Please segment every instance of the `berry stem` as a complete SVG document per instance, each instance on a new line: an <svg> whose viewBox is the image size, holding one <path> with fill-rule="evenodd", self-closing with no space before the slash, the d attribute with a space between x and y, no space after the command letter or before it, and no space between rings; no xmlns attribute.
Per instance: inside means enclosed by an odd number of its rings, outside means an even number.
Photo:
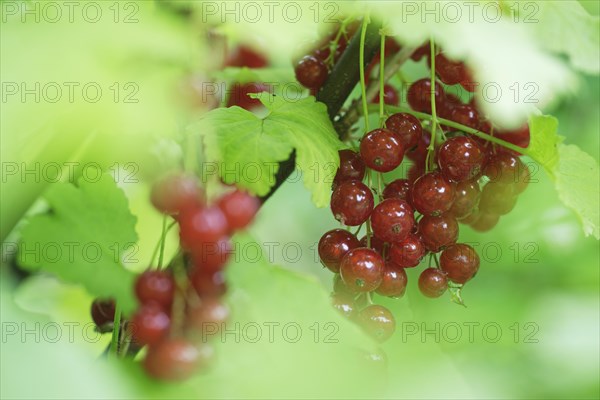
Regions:
<svg viewBox="0 0 600 400"><path fill-rule="evenodd" d="M150 270L153 266L154 261L156 258L161 246L164 241L163 237L163 233L161 231L161 236L153 251L152 255L150 259L150 264L148 268ZM169 224L164 233L165 238L166 234L170 231L172 227L176 225L177 221L173 221Z"/></svg>
<svg viewBox="0 0 600 400"><path fill-rule="evenodd" d="M435 149L436 139L436 131L438 123L437 117L435 97L435 85L436 81L435 66L435 44L432 36L430 39L430 52L431 64L430 68L431 72L430 74L431 88L430 99L432 112L431 117L432 122L430 143L428 147L425 166L426 166L426 172L430 172L432 161L431 157Z"/></svg>
<svg viewBox="0 0 600 400"><path fill-rule="evenodd" d="M364 19L361 30L360 42L359 59L360 83L361 87L362 99L362 105L364 114L365 124L365 128L367 132L370 130L369 127L368 102L366 90L365 75L365 44L367 28L369 23L369 15L367 14Z"/></svg>
<svg viewBox="0 0 600 400"><path fill-rule="evenodd" d="M115 302L115 311L113 323L113 329L111 342L110 351L118 356L119 348L120 326L122 310L119 302Z"/></svg>
<svg viewBox="0 0 600 400"><path fill-rule="evenodd" d="M162 227L160 243L159 257L158 260L157 268L161 270L163 262L164 257L165 241L167 229L167 215L163 216Z"/></svg>
<svg viewBox="0 0 600 400"><path fill-rule="evenodd" d="M380 90L379 93L379 110L380 126L383 127L385 118L384 117L384 95L385 77L384 73L385 69L384 70L385 50L385 33L382 32L380 42L380 60L379 83Z"/></svg>
<svg viewBox="0 0 600 400"><path fill-rule="evenodd" d="M340 28L337 33L333 41L331 41L329 45L330 53L325 61L329 66L333 66L335 62L335 53L340 39L342 34L347 37L346 32L346 26L356 18L352 15L342 20L340 24Z"/></svg>

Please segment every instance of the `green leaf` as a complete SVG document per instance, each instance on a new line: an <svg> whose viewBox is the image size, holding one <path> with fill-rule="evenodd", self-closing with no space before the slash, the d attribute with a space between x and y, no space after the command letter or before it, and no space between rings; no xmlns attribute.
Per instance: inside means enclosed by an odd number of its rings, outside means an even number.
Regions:
<svg viewBox="0 0 600 400"><path fill-rule="evenodd" d="M596 239L600 239L600 218L599 214L600 194L600 170L597 161L578 147L574 145L567 145L562 144L558 145L559 161L554 173L555 177L555 185L560 198L563 203L575 211L583 226L583 229L586 236L593 235Z"/></svg>
<svg viewBox="0 0 600 400"><path fill-rule="evenodd" d="M90 182L80 179L78 188L68 183L54 186L45 194L51 212L33 216L27 225L23 228L19 256L20 265L29 270L41 270L54 274L65 281L83 285L92 294L99 297L111 297L120 302L126 313L132 311L136 304L132 289L134 274L123 267L129 257L135 257L135 244L138 238L135 230L136 218L130 213L126 197L109 175L104 175L98 182Z"/></svg>
<svg viewBox="0 0 600 400"><path fill-rule="evenodd" d="M537 38L539 43L549 50L567 55L574 67L586 73L597 74L600 70L600 18L589 14L578 2L552 1L537 1L534 8L529 7L535 14L536 23L524 24L526 28L531 30Z"/></svg>
<svg viewBox="0 0 600 400"><path fill-rule="evenodd" d="M250 112L237 107L224 108L213 110L205 115L198 126L192 128L204 136L204 142L206 149L206 158L209 163L217 163L220 176L226 183L238 185L258 195L265 195L274 184L278 167L277 163L288 159L294 149L296 153L296 166L303 174L304 185L312 192L312 200L319 208L328 204L332 179L339 164L338 150L345 147L339 140L331 122L328 117L325 105L315 101L313 96L294 102L287 101L278 96L262 93L256 95L270 112L266 117L261 118Z"/></svg>
<svg viewBox="0 0 600 400"><path fill-rule="evenodd" d="M558 121L555 117L543 115L538 116L532 116L529 120L529 126L531 139L528 148L527 154L539 163L552 175L555 168L558 163L559 154L557 145L564 139L561 136L557 135Z"/></svg>

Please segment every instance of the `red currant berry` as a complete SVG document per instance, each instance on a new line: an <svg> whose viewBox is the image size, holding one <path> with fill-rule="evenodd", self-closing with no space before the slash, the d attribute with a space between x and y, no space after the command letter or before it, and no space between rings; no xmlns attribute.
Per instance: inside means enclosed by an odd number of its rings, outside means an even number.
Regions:
<svg viewBox="0 0 600 400"><path fill-rule="evenodd" d="M398 298L402 297L405 292L407 284L407 276L405 270L390 261L386 261L382 281L376 292L383 296Z"/></svg>
<svg viewBox="0 0 600 400"><path fill-rule="evenodd" d="M394 198L403 200L407 200L412 185L408 179L397 179L388 184L385 188L382 194L384 199L390 199Z"/></svg>
<svg viewBox="0 0 600 400"><path fill-rule="evenodd" d="M458 182L471 179L479 175L483 167L485 159L485 154L476 142L469 138L464 136L456 136L446 140L440 148L438 154L438 164L443 175L449 179Z"/></svg>
<svg viewBox="0 0 600 400"><path fill-rule="evenodd" d="M270 87L264 83L252 82L243 84L239 83L234 83L231 90L227 103L227 107L237 106L250 111L263 106L259 99L252 98L248 95L252 93L270 92Z"/></svg>
<svg viewBox="0 0 600 400"><path fill-rule="evenodd" d="M453 204L448 213L458 219L464 218L471 214L477 205L481 194L481 190L476 179L459 182L456 186L456 193Z"/></svg>
<svg viewBox="0 0 600 400"><path fill-rule="evenodd" d="M91 308L91 315L94 322L101 331L105 331L104 327L106 327L114 322L115 312L115 301L112 299L105 300L97 299L93 301Z"/></svg>
<svg viewBox="0 0 600 400"><path fill-rule="evenodd" d="M530 140L530 132L527 124L517 130L505 132L495 132L494 136L498 138L508 142L525 149L529 146ZM496 146L496 152L503 152L517 157L521 155L521 154L502 146Z"/></svg>
<svg viewBox="0 0 600 400"><path fill-rule="evenodd" d="M431 84L431 80L427 78L423 78L413 83L408 89L407 96L407 100L411 108L416 111L422 112L431 113L431 99L432 93L435 98L436 108L441 107L445 96L442 86L437 81L435 84L435 88L432 92Z"/></svg>
<svg viewBox="0 0 600 400"><path fill-rule="evenodd" d="M416 62L421 60L424 57L430 55L431 50L430 48L430 44L431 43L427 42L415 50L411 56L411 59Z"/></svg>
<svg viewBox="0 0 600 400"><path fill-rule="evenodd" d="M415 181L424 175L425 175L425 166L421 164L412 164L409 168L407 174L407 179L411 184L411 188L408 193L407 197L407 201L414 207L413 200L411 192L412 192L412 187Z"/></svg>
<svg viewBox="0 0 600 400"><path fill-rule="evenodd" d="M394 106L398 106L399 102L399 95L397 90L392 86L388 84L384 84L384 104ZM371 100L371 103L376 104L380 103L379 102L380 91L376 93L378 94Z"/></svg>
<svg viewBox="0 0 600 400"><path fill-rule="evenodd" d="M481 194L481 198L479 204L479 208L483 213L494 214L501 216L509 213L513 209L516 204L517 198L515 185L511 184L507 184L488 182L484 187Z"/></svg>
<svg viewBox="0 0 600 400"><path fill-rule="evenodd" d="M319 256L323 265L335 273L339 272L340 264L343 257L351 250L361 246L359 240L354 235L347 231L342 229L335 229L325 233L321 238L318 245L318 250Z"/></svg>
<svg viewBox="0 0 600 400"><path fill-rule="evenodd" d="M475 108L467 104L462 104L454 107L449 118L453 121L466 126L470 127L474 129L479 129L480 125L479 114Z"/></svg>
<svg viewBox="0 0 600 400"><path fill-rule="evenodd" d="M524 163L519 158L506 153L498 153L491 158L484 169L484 173L490 180L492 182L507 184L514 184L529 178L529 170L525 171L526 167Z"/></svg>
<svg viewBox="0 0 600 400"><path fill-rule="evenodd" d="M331 198L330 207L335 218L343 224L350 226L358 226L365 222L369 217L373 209L374 203L373 195L370 189L365 185L358 181L350 181L340 184L334 191Z"/></svg>
<svg viewBox="0 0 600 400"><path fill-rule="evenodd" d="M411 233L407 238L402 241L393 243L390 248L390 258L398 267L407 268L416 267L420 262L427 252L419 236Z"/></svg>
<svg viewBox="0 0 600 400"><path fill-rule="evenodd" d="M229 229L231 234L235 230L241 230L248 226L254 218L260 206L260 201L255 197L243 191L236 190L226 194L218 200L218 206L221 210L226 218Z"/></svg>
<svg viewBox="0 0 600 400"><path fill-rule="evenodd" d="M423 134L423 132L420 121L412 115L407 113L397 113L392 115L386 120L385 125L387 129L395 132L398 136L405 150L411 149L417 145Z"/></svg>
<svg viewBox="0 0 600 400"><path fill-rule="evenodd" d="M370 237L370 246L367 239L367 234L360 239L361 247L366 247L374 249L379 254L385 259L387 256L389 244L378 238L372 235Z"/></svg>
<svg viewBox="0 0 600 400"><path fill-rule="evenodd" d="M328 76L328 71L327 67L323 61L316 57L311 55L309 55L302 58L297 64L295 68L296 79L305 87L311 89L319 89L325 82Z"/></svg>
<svg viewBox="0 0 600 400"><path fill-rule="evenodd" d="M415 181L411 191L412 199L412 203L418 212L424 215L438 215L447 211L451 208L455 195L455 184L450 182L440 172L432 172L422 176Z"/></svg>
<svg viewBox="0 0 600 400"><path fill-rule="evenodd" d="M395 133L386 129L376 129L367 133L360 142L360 154L366 166L376 171L383 172L387 172L391 171L400 165L404 156L404 148L401 143L399 136Z"/></svg>
<svg viewBox="0 0 600 400"><path fill-rule="evenodd" d="M355 308L354 299L352 295L348 293L341 293L337 292L339 293L334 293L331 297L332 304L334 308L347 318L352 318L355 313Z"/></svg>
<svg viewBox="0 0 600 400"><path fill-rule="evenodd" d="M157 303L149 303L141 306L131 319L132 336L136 342L141 345L154 345L160 342L168 333L171 323L169 315Z"/></svg>
<svg viewBox="0 0 600 400"><path fill-rule="evenodd" d="M207 298L202 300L201 304L190 308L187 313L186 318L186 328L202 332L206 329L207 325L215 326L215 325L219 327L228 320L230 313L229 307L218 299L214 298Z"/></svg>
<svg viewBox="0 0 600 400"><path fill-rule="evenodd" d="M190 281L197 294L202 298L214 298L222 296L226 293L226 289L225 277L222 271L216 271L208 270L200 267L194 267L189 274Z"/></svg>
<svg viewBox="0 0 600 400"><path fill-rule="evenodd" d="M386 308L380 305L370 305L359 312L359 318L360 324L367 333L378 341L383 342L389 339L395 331L396 323L393 314Z"/></svg>
<svg viewBox="0 0 600 400"><path fill-rule="evenodd" d="M499 216L491 213L479 212L473 222L469 222L472 229L478 232L485 232L489 231L496 226L499 221Z"/></svg>
<svg viewBox="0 0 600 400"><path fill-rule="evenodd" d="M268 61L265 56L261 54L253 49L245 45L240 45L229 54L224 66L234 67L262 68L268 66Z"/></svg>
<svg viewBox="0 0 600 400"><path fill-rule="evenodd" d="M206 207L187 211L181 214L179 220L181 242L184 248L188 250L192 250L198 247L202 252L202 244L207 243L216 242L226 235L229 229L226 217L219 207Z"/></svg>
<svg viewBox="0 0 600 400"><path fill-rule="evenodd" d="M384 200L375 207L371 215L372 228L375 236L387 242L395 242L404 240L413 229L415 223L414 216L414 212L411 206L404 200L394 198Z"/></svg>
<svg viewBox="0 0 600 400"><path fill-rule="evenodd" d="M463 63L449 60L443 53L440 53L435 56L435 69L442 82L448 85L454 85L460 83L465 77L465 67Z"/></svg>
<svg viewBox="0 0 600 400"><path fill-rule="evenodd" d="M419 221L418 227L424 247L429 251L434 252L438 252L442 250L446 247L457 242L459 230L458 224L455 218L446 214L445 215L435 216L423 216Z"/></svg>
<svg viewBox="0 0 600 400"><path fill-rule="evenodd" d="M338 170L334 178L334 186L344 182L352 180L362 181L365 175L365 170L366 168L359 154L351 150L346 149L339 151L340 165Z"/></svg>
<svg viewBox="0 0 600 400"><path fill-rule="evenodd" d="M333 282L333 292L335 293L339 293L350 294L354 295L355 294L351 291L349 289L344 283L339 273L335 274L334 273Z"/></svg>
<svg viewBox="0 0 600 400"><path fill-rule="evenodd" d="M175 285L174 280L171 274L164 271L151 270L145 272L138 276L135 285L135 292L138 299L142 304L150 303L154 302L160 305L166 309L168 309L172 303L175 290Z"/></svg>
<svg viewBox="0 0 600 400"><path fill-rule="evenodd" d="M436 268L428 268L423 271L419 276L418 285L421 292L424 296L431 298L435 298L439 297L444 294L448 287L448 280L446 276L446 273Z"/></svg>
<svg viewBox="0 0 600 400"><path fill-rule="evenodd" d="M452 281L459 284L463 284L470 280L477 272L479 268L480 262L479 256L471 246L464 244L454 244L445 249L441 254L440 259L440 266L443 271L446 272L448 278Z"/></svg>
<svg viewBox="0 0 600 400"><path fill-rule="evenodd" d="M151 377L162 380L169 381L180 381L189 378L195 371L198 366L199 356L199 351L193 344L181 339L170 339L164 341L149 349L143 364L146 371Z"/></svg>
<svg viewBox="0 0 600 400"><path fill-rule="evenodd" d="M466 90L471 93L475 92L477 87L480 84L477 82L475 82L474 78L473 78L470 70L469 69L465 69L465 75L464 79L460 82L461 86Z"/></svg>
<svg viewBox="0 0 600 400"><path fill-rule="evenodd" d="M203 191L198 186L197 181L194 177L178 174L174 174L163 177L153 185L150 197L154 207L162 213L171 215L176 214L185 209L196 207L202 204Z"/></svg>
<svg viewBox="0 0 600 400"><path fill-rule="evenodd" d="M224 236L215 242L202 243L196 246L192 251L192 256L194 264L196 267L212 271L220 269L224 267L228 261L232 253L232 245L229 237Z"/></svg>
<svg viewBox="0 0 600 400"><path fill-rule="evenodd" d="M375 290L380 284L383 278L384 262L383 258L375 250L367 248L358 248L350 251L343 257L340 267L340 274L347 287L354 292L369 292Z"/></svg>

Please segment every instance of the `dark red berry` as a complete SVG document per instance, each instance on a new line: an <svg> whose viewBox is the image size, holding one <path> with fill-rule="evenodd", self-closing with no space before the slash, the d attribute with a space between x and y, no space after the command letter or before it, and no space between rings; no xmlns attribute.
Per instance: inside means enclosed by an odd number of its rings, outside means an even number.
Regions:
<svg viewBox="0 0 600 400"><path fill-rule="evenodd" d="M530 140L530 132L527 124L522 127L516 130L512 131L507 131L495 132L494 135L498 138L508 142L525 149L529 146ZM498 145L497 144L496 149L497 152L503 152L515 156L520 156L521 154L502 146Z"/></svg>
<svg viewBox="0 0 600 400"><path fill-rule="evenodd" d="M375 236L371 235L370 238L370 246L367 240L367 234L360 239L361 247L368 247L373 249L379 253L384 259L388 257L388 252L389 244Z"/></svg>
<svg viewBox="0 0 600 400"><path fill-rule="evenodd" d="M343 257L352 249L360 247L361 245L358 239L352 234L346 230L340 229L335 229L325 233L321 238L318 245L318 250L319 256L323 265L335 273L339 272L340 264Z"/></svg>
<svg viewBox="0 0 600 400"><path fill-rule="evenodd" d="M226 289L225 277L222 271L216 271L204 269L201 266L192 268L190 275L190 281L197 294L202 298L214 298L219 297L225 294L227 287Z"/></svg>
<svg viewBox="0 0 600 400"><path fill-rule="evenodd" d="M340 183L352 180L362 181L365 175L365 170L366 168L363 161L358 153L348 149L339 151L340 165L338 170L334 178L334 185L340 184Z"/></svg>
<svg viewBox="0 0 600 400"><path fill-rule="evenodd" d="M506 153L499 153L491 157L484 170L484 174L489 178L491 182L494 182L506 184L514 184L529 178L529 172L525 172L526 166L519 158Z"/></svg>
<svg viewBox="0 0 600 400"><path fill-rule="evenodd" d="M348 181L337 186L332 195L330 206L334 217L343 224L350 226L357 226L365 222L368 218L373 210L374 202L373 195L370 189L365 185L358 181Z"/></svg>
<svg viewBox="0 0 600 400"><path fill-rule="evenodd" d="M450 116L450 120L466 126L470 127L474 129L479 129L480 125L479 114L475 108L467 104L462 104L454 107L452 111Z"/></svg>
<svg viewBox="0 0 600 400"><path fill-rule="evenodd" d="M355 313L355 306L354 299L352 295L348 293L337 292L337 293L332 294L331 299L333 307L337 310L343 315L348 318L352 318Z"/></svg>
<svg viewBox="0 0 600 400"><path fill-rule="evenodd" d="M297 80L305 87L311 89L319 89L325 82L328 76L328 72L327 67L323 61L316 57L311 55L307 55L300 60L296 65L295 72Z"/></svg>
<svg viewBox="0 0 600 400"><path fill-rule="evenodd" d="M201 208L187 211L181 214L179 220L181 243L185 249L190 250L197 248L202 249L202 244L216 242L229 232L229 228L226 216L219 207L211 206L212 207Z"/></svg>
<svg viewBox="0 0 600 400"><path fill-rule="evenodd" d="M144 361L144 368L149 375L154 378L167 381L181 381L190 377L196 370L199 365L200 353L197 347L190 343L182 339L169 339L149 348L148 352Z"/></svg>
<svg viewBox="0 0 600 400"><path fill-rule="evenodd" d="M481 193L477 180L468 180L457 183L456 187L456 194L452 206L448 212L456 218L461 219L466 217L473 212L479 201Z"/></svg>
<svg viewBox="0 0 600 400"><path fill-rule="evenodd" d="M181 174L171 174L160 179L153 185L150 197L154 207L162 213L171 215L176 214L185 209L197 207L202 204L203 191L199 188L196 178Z"/></svg>
<svg viewBox="0 0 600 400"><path fill-rule="evenodd" d="M91 315L94 322L101 331L105 330L103 328L113 323L115 315L115 301L112 299L104 300L106 299L97 299L93 301L91 308Z"/></svg>
<svg viewBox="0 0 600 400"><path fill-rule="evenodd" d="M383 278L384 264L384 259L375 250L367 248L358 248L352 250L346 254L342 260L340 267L340 274L343 281L349 289L355 292L369 292L375 290L380 284Z"/></svg>
<svg viewBox="0 0 600 400"><path fill-rule="evenodd" d="M262 68L268 66L268 61L265 56L264 56L257 51L245 45L241 45L237 47L229 54L224 66L234 67Z"/></svg>
<svg viewBox="0 0 600 400"><path fill-rule="evenodd" d="M448 278L452 281L459 284L463 284L470 280L477 272L479 268L480 262L479 256L471 246L464 244L454 244L445 249L441 254L440 259L440 266L443 271L446 272Z"/></svg>
<svg viewBox="0 0 600 400"><path fill-rule="evenodd" d="M418 227L424 247L429 251L434 252L438 252L450 245L456 243L458 238L459 228L456 219L449 215L446 214L438 216L423 216L419 221Z"/></svg>
<svg viewBox="0 0 600 400"><path fill-rule="evenodd" d="M226 218L230 233L231 233L235 230L241 230L248 226L254 218L260 206L260 201L255 197L243 191L236 190L226 194L218 200L218 206L221 210Z"/></svg>
<svg viewBox="0 0 600 400"><path fill-rule="evenodd" d="M443 175L449 179L458 182L471 179L479 175L482 170L485 159L485 154L476 142L465 136L456 136L447 140L441 146L438 153L438 164Z"/></svg>
<svg viewBox="0 0 600 400"><path fill-rule="evenodd" d="M430 44L431 43L427 42L415 50L411 56L412 61L419 61L424 57L430 55L431 50L430 48Z"/></svg>
<svg viewBox="0 0 600 400"><path fill-rule="evenodd" d="M412 115L407 113L397 113L390 116L385 123L386 129L393 131L397 134L405 150L411 149L416 146L423 134L423 132L420 121Z"/></svg>
<svg viewBox="0 0 600 400"><path fill-rule="evenodd" d="M171 323L169 315L162 307L155 303L149 303L141 306L131 319L131 325L132 335L136 343L143 345L154 345L160 342L163 338L167 336Z"/></svg>
<svg viewBox="0 0 600 400"><path fill-rule="evenodd" d="M448 59L443 53L440 53L435 56L435 69L442 82L448 85L454 85L459 83L465 79L465 65L461 62L453 61Z"/></svg>
<svg viewBox="0 0 600 400"><path fill-rule="evenodd" d="M395 198L384 200L375 207L371 215L371 221L374 235L384 241L389 242L396 242L404 240L413 229L415 223L414 216L414 212L412 208L406 201Z"/></svg>
<svg viewBox="0 0 600 400"><path fill-rule="evenodd" d="M397 266L404 268L410 268L418 265L427 252L419 236L412 233L408 237L402 241L393 243L390 248L390 258Z"/></svg>
<svg viewBox="0 0 600 400"><path fill-rule="evenodd" d="M386 261L382 281L376 292L383 296L399 298L403 296L405 292L407 284L407 276L404 269L396 265L391 261Z"/></svg>
<svg viewBox="0 0 600 400"><path fill-rule="evenodd" d="M172 276L169 272L154 270L149 270L138 276L135 285L135 293L141 304L152 303L156 303L167 309L169 308L172 303L175 290L175 284Z"/></svg>
<svg viewBox="0 0 600 400"><path fill-rule="evenodd" d="M229 236L224 236L215 242L211 242L201 243L192 249L191 254L195 266L203 269L212 271L220 269L224 267L228 261L232 253L232 245Z"/></svg>
<svg viewBox="0 0 600 400"><path fill-rule="evenodd" d="M500 215L499 216L507 214L514 208L517 200L516 188L514 184L507 184L488 182L484 187L481 194L481 198L479 204L479 210L484 213Z"/></svg>
<svg viewBox="0 0 600 400"><path fill-rule="evenodd" d="M432 92L431 84L431 80L427 78L423 78L413 83L409 88L407 92L407 100L411 108L416 111L422 112L431 113L431 101L432 93L435 98L436 109L442 106L445 94L441 85L437 81L435 84L435 88Z"/></svg>
<svg viewBox="0 0 600 400"><path fill-rule="evenodd" d="M479 83L475 81L470 70L467 67L465 70L465 76L463 80L460 83L463 88L469 92L475 92L476 89L479 84Z"/></svg>
<svg viewBox="0 0 600 400"><path fill-rule="evenodd" d="M389 183L385 188L382 194L384 199L388 199L395 198L403 200L407 200L412 185L408 179L398 179Z"/></svg>
<svg viewBox="0 0 600 400"><path fill-rule="evenodd" d="M473 221L469 224L474 231L481 232L485 232L489 231L496 226L499 221L500 217L496 214L482 212L478 212L475 217Z"/></svg>
<svg viewBox="0 0 600 400"><path fill-rule="evenodd" d="M227 107L238 106L247 110L252 110L263 106L259 99L250 98L249 94L253 93L270 92L270 87L264 83L252 82L243 84L239 83L234 83L230 91L227 103Z"/></svg>
<svg viewBox="0 0 600 400"><path fill-rule="evenodd" d="M428 268L423 271L419 276L418 285L421 292L424 296L431 298L435 298L439 297L444 294L448 287L448 280L446 276L446 273L436 268Z"/></svg>
<svg viewBox="0 0 600 400"><path fill-rule="evenodd" d="M450 182L440 172L432 172L422 176L415 181L411 191L412 199L412 203L418 212L424 215L438 215L447 211L451 208L455 195L455 184Z"/></svg>
<svg viewBox="0 0 600 400"><path fill-rule="evenodd" d="M392 85L386 84L384 86L384 104L394 106L398 106L400 100L398 92ZM378 91L376 96L370 102L378 105L379 101L380 92Z"/></svg>
<svg viewBox="0 0 600 400"><path fill-rule="evenodd" d="M399 136L392 131L385 129L376 129L367 133L362 139L360 145L360 154L366 166L376 171L383 172L387 172L391 171L400 165L404 156L404 148L401 143Z"/></svg>
<svg viewBox="0 0 600 400"><path fill-rule="evenodd" d="M359 318L360 324L365 331L379 342L383 342L389 339L395 331L396 323L393 314L386 308L380 305L370 305L359 312Z"/></svg>

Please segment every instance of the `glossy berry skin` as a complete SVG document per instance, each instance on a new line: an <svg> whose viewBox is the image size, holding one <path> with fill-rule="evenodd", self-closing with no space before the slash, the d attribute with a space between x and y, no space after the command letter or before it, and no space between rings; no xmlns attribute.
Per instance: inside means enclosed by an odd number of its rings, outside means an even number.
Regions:
<svg viewBox="0 0 600 400"><path fill-rule="evenodd" d="M362 181L365 175L366 168L364 163L359 154L349 149L346 149L339 151L340 165L334 179L334 186L344 182L353 180Z"/></svg>
<svg viewBox="0 0 600 400"><path fill-rule="evenodd" d="M465 67L463 63L449 60L443 53L440 53L435 56L435 70L439 77L442 82L448 85L452 85L459 84L465 77Z"/></svg>
<svg viewBox="0 0 600 400"><path fill-rule="evenodd" d="M379 254L383 257L388 257L388 252L389 244L379 238L372 235L370 237L370 246L367 239L367 234L360 239L361 247L368 247L374 249Z"/></svg>
<svg viewBox="0 0 600 400"><path fill-rule="evenodd" d="M172 174L162 178L155 183L152 188L150 198L152 204L157 210L165 214L172 215L176 214L185 209L201 206L202 202L203 192L199 187L196 178L180 174Z"/></svg>
<svg viewBox="0 0 600 400"><path fill-rule="evenodd" d="M455 195L455 184L450 182L440 172L432 172L422 176L414 182L411 192L413 206L423 215L438 215L447 211L451 208Z"/></svg>
<svg viewBox="0 0 600 400"><path fill-rule="evenodd" d="M431 97L432 93L431 82L429 78L423 78L413 83L409 88L407 92L407 100L411 108L416 111L422 112L431 113ZM444 92L442 87L437 81L435 84L435 89L433 90L436 104L436 108L441 106L444 100Z"/></svg>
<svg viewBox="0 0 600 400"><path fill-rule="evenodd" d="M260 206L260 201L255 197L243 191L236 190L226 194L218 200L217 206L219 207L226 219L229 230L229 233L246 228L253 220Z"/></svg>
<svg viewBox="0 0 600 400"><path fill-rule="evenodd" d="M252 82L243 84L239 83L234 83L231 89L227 103L227 107L237 106L250 111L254 109L263 107L263 106L259 99L254 99L249 96L250 93L254 93L269 92L271 88L267 85L259 82Z"/></svg>
<svg viewBox="0 0 600 400"><path fill-rule="evenodd" d="M225 294L227 289L225 281L225 277L222 271L213 271L205 269L201 267L194 267L189 274L190 281L198 296L202 298L216 298Z"/></svg>
<svg viewBox="0 0 600 400"><path fill-rule="evenodd" d="M360 154L363 161L366 166L378 172L389 172L399 166L403 159L405 150L398 135L392 131L385 129L376 129L367 133L362 139L360 145Z"/></svg>
<svg viewBox="0 0 600 400"><path fill-rule="evenodd" d="M391 261L386 261L382 281L376 292L382 296L398 298L402 297L405 293L407 284L407 276L404 269L396 265Z"/></svg>
<svg viewBox="0 0 600 400"><path fill-rule="evenodd" d="M196 346L182 339L169 339L149 348L149 349L143 364L146 371L150 376L156 379L168 381L181 381L190 377L195 371L198 365L199 357L199 352Z"/></svg>
<svg viewBox="0 0 600 400"><path fill-rule="evenodd" d="M476 142L465 136L455 136L445 141L440 148L438 152L438 165L443 175L448 179L457 182L468 180L478 176L482 171L485 160L485 154Z"/></svg>
<svg viewBox="0 0 600 400"><path fill-rule="evenodd" d="M102 328L114 322L115 312L115 301L111 299L105 300L101 299L97 299L93 301L91 308L91 315L94 322L101 331L105 330Z"/></svg>
<svg viewBox="0 0 600 400"><path fill-rule="evenodd" d="M369 292L375 290L380 285L383 278L384 264L384 259L375 250L367 248L358 248L352 250L346 254L342 260L340 267L340 274L343 281L350 290L354 292Z"/></svg>
<svg viewBox="0 0 600 400"><path fill-rule="evenodd" d="M389 183L384 189L382 194L384 199L388 199L395 198L403 200L407 200L408 198L411 187L412 186L408 179L398 179Z"/></svg>
<svg viewBox="0 0 600 400"><path fill-rule="evenodd" d="M311 89L319 89L325 82L328 76L328 72L327 67L323 61L316 57L311 55L306 55L296 65L295 69L296 79L305 87Z"/></svg>
<svg viewBox="0 0 600 400"><path fill-rule="evenodd" d="M438 216L423 216L419 221L418 227L424 247L429 251L434 252L438 252L450 245L457 242L459 230L458 224L455 218L447 214Z"/></svg>
<svg viewBox="0 0 600 400"><path fill-rule="evenodd" d="M513 209L516 204L517 200L515 185L511 184L507 184L488 182L484 187L482 191L479 206L480 211L486 213L499 215L499 216L507 214Z"/></svg>
<svg viewBox="0 0 600 400"><path fill-rule="evenodd" d="M418 285L421 292L424 296L431 298L436 298L442 296L448 288L448 280L445 272L439 269L435 268L428 268L423 271L419 276Z"/></svg>
<svg viewBox="0 0 600 400"><path fill-rule="evenodd" d="M154 303L150 303L141 306L131 319L131 327L134 340L141 345L154 345L160 342L163 338L167 336L171 322L168 313L164 311L162 307Z"/></svg>
<svg viewBox="0 0 600 400"><path fill-rule="evenodd" d="M499 215L490 213L480 212L476 216L473 221L469 224L473 230L483 233L489 231L495 227L499 221Z"/></svg>
<svg viewBox="0 0 600 400"><path fill-rule="evenodd" d="M368 219L374 207L374 201L372 192L366 185L361 182L355 181L349 181L343 183L336 187L331 198L330 207L335 218L343 224L350 226L358 226Z"/></svg>
<svg viewBox="0 0 600 400"><path fill-rule="evenodd" d="M454 244L445 249L441 254L440 259L440 267L447 275L448 279L459 284L463 284L470 280L478 271L480 264L480 259L477 253L471 246L464 244Z"/></svg>
<svg viewBox="0 0 600 400"><path fill-rule="evenodd" d="M359 240L352 234L346 230L340 229L335 229L325 233L321 238L318 245L318 252L322 264L334 273L339 273L340 264L343 257L351 250L355 248L361 247Z"/></svg>
<svg viewBox="0 0 600 400"><path fill-rule="evenodd" d="M180 233L180 239L182 244L185 249L190 250L197 248L201 248L203 243L207 243L216 242L230 231L226 216L219 207L211 206L212 207L201 208L189 211L181 214L179 219Z"/></svg>
<svg viewBox="0 0 600 400"><path fill-rule="evenodd" d="M477 110L473 107L467 104L462 104L454 107L450 115L450 120L466 126L470 127L474 129L479 129L480 125L480 118Z"/></svg>
<svg viewBox="0 0 600 400"><path fill-rule="evenodd" d="M413 233L412 233L407 236L407 238L399 242L392 243L389 253L390 254L390 258L397 266L404 268L409 268L416 267L420 262L427 252L419 236Z"/></svg>
<svg viewBox="0 0 600 400"><path fill-rule="evenodd" d="M228 236L224 236L215 242L201 243L195 246L191 252L191 255L193 259L194 265L206 270L213 271L218 270L224 267L228 261L232 253L232 246L230 238Z"/></svg>
<svg viewBox="0 0 600 400"><path fill-rule="evenodd" d="M332 304L335 309L347 318L351 318L354 317L356 311L354 301L353 295L348 293L337 292L332 294L331 299Z"/></svg>
<svg viewBox="0 0 600 400"><path fill-rule="evenodd" d="M262 68L268 66L268 60L263 55L251 48L245 45L241 45L237 47L229 54L224 66L235 67Z"/></svg>
<svg viewBox="0 0 600 400"><path fill-rule="evenodd" d="M372 337L378 341L383 342L389 339L395 331L396 323L393 314L386 308L380 305L373 304L368 306L359 312L359 322L362 328Z"/></svg>
<svg viewBox="0 0 600 400"><path fill-rule="evenodd" d="M448 213L458 219L464 218L471 214L479 202L481 191L478 183L476 179L459 182L456 186L456 194L452 206L448 212Z"/></svg>
<svg viewBox="0 0 600 400"><path fill-rule="evenodd" d="M385 122L386 129L393 131L398 135L405 150L411 149L417 145L423 133L420 121L412 115L407 113L397 113L390 116Z"/></svg>
<svg viewBox="0 0 600 400"><path fill-rule="evenodd" d="M141 304L145 304L154 302L160 305L166 309L168 309L172 303L175 290L175 283L171 274L164 271L153 270L149 270L138 276L135 285L135 294Z"/></svg>
<svg viewBox="0 0 600 400"><path fill-rule="evenodd" d="M415 223L414 216L414 212L411 206L404 200L394 198L384 200L375 207L371 215L371 221L374 235L384 241L389 242L396 242L404 240L413 229Z"/></svg>
<svg viewBox="0 0 600 400"><path fill-rule="evenodd" d="M394 87L388 84L384 84L384 104L394 106L398 106L400 100L398 92ZM380 92L378 91L376 96L370 102L374 104L379 104L379 100Z"/></svg>
<svg viewBox="0 0 600 400"><path fill-rule="evenodd" d="M525 180L529 176L528 169L523 162L519 158L506 153L497 153L489 160L484 170L484 174L489 178L491 182L507 184L514 184Z"/></svg>

